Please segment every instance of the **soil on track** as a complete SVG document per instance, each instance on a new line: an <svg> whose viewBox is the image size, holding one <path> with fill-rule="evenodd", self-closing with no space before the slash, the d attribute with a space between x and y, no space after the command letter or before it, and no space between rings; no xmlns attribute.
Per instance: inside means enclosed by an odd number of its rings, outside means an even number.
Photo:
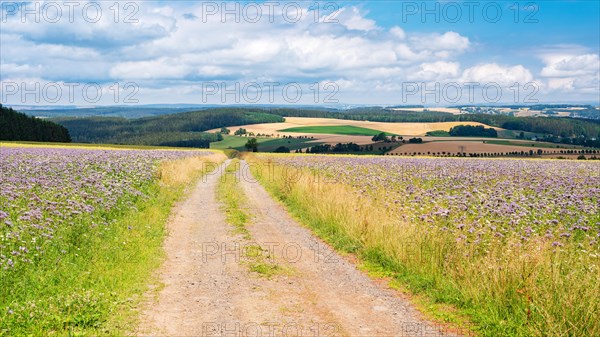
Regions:
<svg viewBox="0 0 600 337"><path fill-rule="evenodd" d="M169 224L169 236L165 244L167 258L160 271L160 279L164 286L153 303L148 303L141 316L141 325L134 334L144 336L283 336L419 336L432 335L441 336L436 327L420 318L418 312L394 291L371 279L290 217L283 207L272 199L260 184L253 180L246 163L241 161L239 187L247 196L246 211L253 217L247 227L250 237L238 233L227 224L214 190L225 167L198 184L188 198L176 208ZM273 273L261 273L250 270L258 265L275 267ZM260 256L249 256L247 248L258 246L263 249Z"/></svg>

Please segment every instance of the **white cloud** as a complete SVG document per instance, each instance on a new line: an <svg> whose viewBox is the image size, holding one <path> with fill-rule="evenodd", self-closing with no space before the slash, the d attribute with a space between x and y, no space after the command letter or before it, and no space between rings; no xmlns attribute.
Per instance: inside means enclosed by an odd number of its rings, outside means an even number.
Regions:
<svg viewBox="0 0 600 337"><path fill-rule="evenodd" d="M202 81L266 82L270 81L311 83L333 80L352 98L370 99L380 94L375 91L392 92L401 90L403 82L495 82L505 87L517 82L522 84L536 80L530 71L522 65L502 65L495 63L482 63L471 66L460 57L473 49L470 38L453 31L419 33L396 26L383 29L362 9L350 4L342 7L335 17L340 23L323 23L324 16L315 19L315 12L306 8L301 8L299 21L291 23L284 19L280 7L275 9L274 17L267 17L268 9L262 7L262 20L250 23L242 17L238 24L230 17L224 23L220 14L206 16L202 4L189 2L166 3L138 2L138 23L113 23L113 15L106 15L98 23L90 24L80 18L71 23L64 20L57 23L21 24L18 17L10 18L0 32L3 45L0 56L3 78L38 78L42 81L92 81L104 83L135 81L149 89L149 97L156 99L161 92L176 95L198 94ZM545 79L544 88L551 91L588 92L598 87L598 53L569 48L553 48L538 54L543 65L539 75ZM102 3L105 13L112 14L109 8L114 3Z"/></svg>
<svg viewBox="0 0 600 337"><path fill-rule="evenodd" d="M436 61L438 62L423 63L420 65L418 70L410 75L409 74L409 79L415 79L423 81L442 81L456 78L459 74L460 69L460 65L458 62L454 62Z"/></svg>
<svg viewBox="0 0 600 337"><path fill-rule="evenodd" d="M477 82L482 84L495 83L504 87L509 87L516 83L517 83L521 86L533 81L533 76L530 71L521 65L507 66L499 65L495 63L489 63L485 64L481 64L465 69L460 80L462 82Z"/></svg>
<svg viewBox="0 0 600 337"><path fill-rule="evenodd" d="M358 8L354 7L345 7L347 8L342 8L336 13L335 18L343 25L349 29L354 30L369 31L375 29L376 25L375 21L368 19L364 17L364 13L361 13Z"/></svg>
<svg viewBox="0 0 600 337"><path fill-rule="evenodd" d="M401 28L395 27L388 32L377 27L374 21L365 18L365 13L354 7L342 8L335 17L340 23L315 23L312 14L308 14L297 24L282 22L271 23L266 20L250 24L244 21L238 24L222 23L219 15L210 16L204 20L184 20L177 22L177 29L166 37L124 49L127 55L139 53L140 48L144 50L142 54L154 59L160 59L169 54L168 63L194 65L187 68L176 66L149 66L148 60L132 60L116 64L111 70L110 75L117 78L168 78L212 75L197 73L198 65L227 68L229 74L239 74L241 78L251 79L266 75L272 78L313 78L317 80L327 77L346 78L351 75L359 78L371 78L375 73L385 77L398 75L397 67L427 60L435 61L436 53L444 53L445 44L448 48L445 58L468 46L468 39L453 32L434 35L437 44L429 48L416 37L407 42L398 42L408 36ZM186 8L188 16L203 17L199 8ZM137 61L140 71L133 70ZM217 76L223 72L211 73ZM430 39L429 35L420 38Z"/></svg>
<svg viewBox="0 0 600 337"><path fill-rule="evenodd" d="M553 54L549 55L544 55L542 58L546 66L541 70L541 76L546 77L569 77L593 74L598 73L600 66L600 58L598 54L570 55Z"/></svg>
<svg viewBox="0 0 600 337"><path fill-rule="evenodd" d="M81 1L66 3L48 1L22 2L16 7L19 11L12 15L3 14L2 31L7 34L19 34L23 39L44 44L54 44L87 47L98 49L108 49L151 40L165 36L175 29L176 20L172 16L173 10L168 7L160 7L156 8L133 2L121 3L90 1ZM5 11L13 12L12 5L2 6Z"/></svg>
<svg viewBox="0 0 600 337"><path fill-rule="evenodd" d="M540 76L545 79L545 89L550 93L562 92L582 94L588 93L597 96L600 91L600 59L599 54L591 53L582 47L574 45L568 45L564 46L555 46L539 52L539 57L545 65L540 72Z"/></svg>
<svg viewBox="0 0 600 337"><path fill-rule="evenodd" d="M441 34L437 33L431 34L413 36L411 39L416 47L423 50L440 51L451 51L462 52L468 49L470 45L469 39L453 31L451 31Z"/></svg>
<svg viewBox="0 0 600 337"><path fill-rule="evenodd" d="M404 30L401 28L397 26L395 26L390 29L390 33L395 37L401 40L403 40L406 38L406 34Z"/></svg>

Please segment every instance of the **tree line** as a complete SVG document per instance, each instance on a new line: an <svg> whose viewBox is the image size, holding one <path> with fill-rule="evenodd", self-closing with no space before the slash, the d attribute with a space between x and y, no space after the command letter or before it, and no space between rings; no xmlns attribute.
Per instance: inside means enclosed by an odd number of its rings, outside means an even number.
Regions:
<svg viewBox="0 0 600 337"><path fill-rule="evenodd" d="M486 128L481 125L476 126L466 125L459 125L452 127L449 131L449 135L455 137L459 136L468 137L482 137L497 138L497 131L492 128Z"/></svg>
<svg viewBox="0 0 600 337"><path fill-rule="evenodd" d="M128 119L117 117L56 118L52 120L68 129L74 141L86 143L103 143L149 145L182 146L207 147L210 142L218 141L223 139L221 133L214 134L205 132L211 129L224 128L235 125L284 122L284 118L280 116L271 114L261 109L219 108L197 111L133 119Z"/></svg>
<svg viewBox="0 0 600 337"><path fill-rule="evenodd" d="M17 141L59 142L71 143L71 138L67 129L62 126L52 122L23 114L12 109L4 107L0 104L0 140Z"/></svg>

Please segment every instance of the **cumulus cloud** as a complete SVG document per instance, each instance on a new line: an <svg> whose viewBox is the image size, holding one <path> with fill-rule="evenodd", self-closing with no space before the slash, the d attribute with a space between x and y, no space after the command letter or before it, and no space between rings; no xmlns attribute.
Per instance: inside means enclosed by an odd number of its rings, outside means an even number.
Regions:
<svg viewBox="0 0 600 337"><path fill-rule="evenodd" d="M460 66L461 65L457 62L436 61L438 62L422 63L419 67L419 69L410 75L409 79L419 80L426 81L442 81L446 80L455 79L459 74Z"/></svg>
<svg viewBox="0 0 600 337"><path fill-rule="evenodd" d="M552 48L548 48L540 52L539 57L545 65L540 72L540 76L545 79L545 89L551 92L566 92L589 93L597 95L600 90L599 77L600 79L600 56L596 53L591 53L579 46L556 46Z"/></svg>
<svg viewBox="0 0 600 337"><path fill-rule="evenodd" d="M341 8L335 16L335 17L341 24L349 29L354 30L369 31L374 29L377 27L375 21L365 18L364 15L366 13L361 13L358 8L354 7L348 8Z"/></svg>
<svg viewBox="0 0 600 337"><path fill-rule="evenodd" d="M449 31L442 34L437 33L431 34L413 36L411 40L417 48L422 50L443 51L449 51L464 52L470 45L469 39L453 31Z"/></svg>
<svg viewBox="0 0 600 337"><path fill-rule="evenodd" d="M152 8L133 2L122 4L109 2L87 1L81 1L66 3L47 1L24 2L15 7L11 5L2 6L3 33L17 34L25 40L37 43L65 45L98 49L109 49L151 40L166 36L175 29L176 20L172 17L173 11L167 7Z"/></svg>
<svg viewBox="0 0 600 337"><path fill-rule="evenodd" d="M132 18L135 22L125 22L127 12L123 6L117 23L110 2L99 2L104 14L97 22L91 23L76 15L73 22L61 20L57 23L22 21L18 13L8 16L0 32L3 45L0 55L3 78L39 78L44 81L93 81L105 83L135 81L159 98L161 92L170 95L185 95L201 91L201 81L266 82L270 81L311 83L333 81L351 97L373 91L391 92L401 90L404 81L443 82L495 82L503 86L536 81L530 70L519 64L506 65L495 63L468 64L459 58L473 49L470 38L455 31L416 32L400 26L382 27L362 9L351 4L343 5L334 17L306 6L285 12L280 5L274 9L256 4L240 11L240 17L222 16L221 9L209 13L205 4L190 2L159 3L155 2L135 2L137 10ZM591 52L567 52L560 50L545 50L540 56L543 66L539 74L548 90L588 90L598 86L598 54ZM256 21L252 20L259 12L261 18Z"/></svg>
<svg viewBox="0 0 600 337"><path fill-rule="evenodd" d="M531 72L521 65L509 66L500 65L495 63L487 63L485 64L481 64L465 69L460 80L462 82L477 82L482 84L491 83L495 83L501 86L507 87L511 86L515 83L522 85L533 81L533 76Z"/></svg>
<svg viewBox="0 0 600 337"><path fill-rule="evenodd" d="M200 7L186 9L188 13L204 20L187 20L177 23L178 28L167 37L151 41L136 47L125 48L126 53L133 53L140 48L145 49L147 55L158 58L170 53L169 63L193 65L185 69L179 66L173 71L173 66L157 67L147 67L147 60L129 61L116 64L111 70L110 75L117 78L135 78L136 72L140 78L173 78L174 74L186 78L195 77L200 64L230 69L229 74L237 73L245 79L269 74L272 79L308 79L321 80L325 78L371 77L374 73L386 77L398 75L398 67L416 62L435 59L435 53L446 52L451 55L468 47L468 38L450 32L433 36L436 43L431 45L420 42L419 38L403 41L407 35L399 26L386 31L377 26L375 21L366 18L366 14L355 7L342 8L335 17L338 23L315 22L312 14L306 11L298 22L291 24L275 13L273 22L262 20L251 24L243 21L236 24L223 23L221 15L203 16ZM135 68L145 69L138 73ZM215 77L224 72L216 72ZM433 37L423 36L425 40Z"/></svg>
<svg viewBox="0 0 600 337"><path fill-rule="evenodd" d="M395 37L398 39L403 40L406 38L406 34L404 30L401 28L397 26L395 26L390 29L390 33Z"/></svg>
<svg viewBox="0 0 600 337"><path fill-rule="evenodd" d="M541 76L548 77L569 77L593 74L598 72L600 68L600 59L598 54L572 55L558 55L544 55L543 58L545 65L541 72Z"/></svg>

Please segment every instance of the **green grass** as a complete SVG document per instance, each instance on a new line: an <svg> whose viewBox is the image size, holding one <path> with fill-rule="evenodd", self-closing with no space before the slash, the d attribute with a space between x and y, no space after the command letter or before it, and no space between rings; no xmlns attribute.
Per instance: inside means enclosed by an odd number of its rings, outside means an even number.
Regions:
<svg viewBox="0 0 600 337"><path fill-rule="evenodd" d="M73 336L124 335L132 331L136 324L137 315L134 309L141 302L149 284L156 281L153 271L157 269L163 261L164 253L162 246L166 233L165 226L173 205L183 194L188 183L170 184L153 181L139 188L149 198L138 198L133 205L125 204L110 211L104 218L112 223L96 235L88 235L86 230L91 225L84 219L66 228L60 228L53 235L73 241L73 247L63 252L50 249L36 263L35 268L21 269L13 273L3 273L0 279L0 336ZM198 171L192 179L197 180L202 172Z"/></svg>
<svg viewBox="0 0 600 337"><path fill-rule="evenodd" d="M288 147L292 151L303 148L314 146L323 143L317 142L311 142L310 143L311 139L302 139L292 138L290 139L281 138L277 139L271 139L259 144L258 148L259 152L272 152L279 147L282 146Z"/></svg>
<svg viewBox="0 0 600 337"><path fill-rule="evenodd" d="M497 130L498 138L513 139L517 139L520 134L522 131L514 130L503 129L501 130ZM544 134L536 133L525 131L523 131L523 132L526 139L530 139L533 137L540 138L544 136Z"/></svg>
<svg viewBox="0 0 600 337"><path fill-rule="evenodd" d="M237 182L238 177L236 173L239 171L239 160L234 158L226 169L224 174L221 178L217 187L217 197L222 203L221 210L225 213L227 222L235 227L237 233L242 234L244 238L249 240L251 238L249 232L246 228L247 223L249 222L250 216L243 205L246 201L246 197L241 190Z"/></svg>
<svg viewBox="0 0 600 337"><path fill-rule="evenodd" d="M255 175L270 193L286 205L291 214L339 251L356 255L363 268L373 275L392 279L392 286L410 294L427 317L459 327L477 331L478 336L510 336L521 337L544 336L598 336L600 326L596 317L600 304L598 294L600 290L597 280L597 254L588 254L595 248L590 248L582 254L575 251L577 243L556 252L550 242L534 242L517 250L509 246L491 245L486 248L485 255L476 256L477 250L456 250L456 238L429 231L425 232L411 223L403 224L377 200L355 196L351 186L340 184L323 184L319 172L307 169L296 170L269 164L272 156L250 156L260 165L253 165ZM259 174L260 168L269 170L269 175ZM299 178L292 181L286 178L291 174Z"/></svg>
<svg viewBox="0 0 600 337"><path fill-rule="evenodd" d="M245 137L236 136L224 135L224 139L222 141L214 142L210 143L210 149L228 149L245 150L244 146L249 138ZM256 138L260 143L265 138Z"/></svg>
<svg viewBox="0 0 600 337"><path fill-rule="evenodd" d="M220 180L216 191L218 200L222 203L221 209L225 213L227 222L235 228L235 233L242 235L244 239L248 241L252 240L251 235L246 226L248 225L252 217L248 212L246 205L247 197L241 189L238 183L239 178L237 174L240 168L240 163L238 159L233 159ZM249 271L257 274L262 277L271 278L276 275L281 274L291 274L291 268L280 266L272 261L268 251L257 244L252 244L244 247L242 259L241 263L247 266Z"/></svg>
<svg viewBox="0 0 600 337"><path fill-rule="evenodd" d="M251 271L261 275L268 278L272 278L274 276L283 272L283 268L280 266L276 264L261 262L257 262L255 263L250 263L249 267Z"/></svg>
<svg viewBox="0 0 600 337"><path fill-rule="evenodd" d="M464 305L460 300L460 290L449 280L438 278L433 279L428 274L415 274L403 265L388 256L378 248L368 246L360 239L355 237L334 218L319 211L315 211L314 200L293 189L289 191L281 188L277 179L267 179L257 171L257 167L253 166L253 172L260 182L272 196L284 204L292 216L309 228L319 237L329 244L337 251L343 254L352 254L359 258L360 267L373 277L379 277L390 279L390 287L404 292L415 298L418 306L429 319L444 323L449 323L458 331L471 337L474 327L470 320L469 311L463 308L458 308L454 305Z"/></svg>
<svg viewBox="0 0 600 337"><path fill-rule="evenodd" d="M373 136L378 134L382 132L382 131L367 128L359 127L348 125L341 125L339 126L314 126L296 127L279 130L277 131L282 132L293 132L302 133L325 134L349 135L366 136ZM386 135L390 136L395 134L387 133Z"/></svg>
<svg viewBox="0 0 600 337"><path fill-rule="evenodd" d="M258 142L258 148L259 152L272 152L279 147L282 146L288 147L291 151L320 144L319 142L310 142L312 139L284 138L275 138L231 136L228 135L224 137L223 141L215 142L211 143L211 149L233 149L239 151L246 151L245 145L249 138L256 138Z"/></svg>

